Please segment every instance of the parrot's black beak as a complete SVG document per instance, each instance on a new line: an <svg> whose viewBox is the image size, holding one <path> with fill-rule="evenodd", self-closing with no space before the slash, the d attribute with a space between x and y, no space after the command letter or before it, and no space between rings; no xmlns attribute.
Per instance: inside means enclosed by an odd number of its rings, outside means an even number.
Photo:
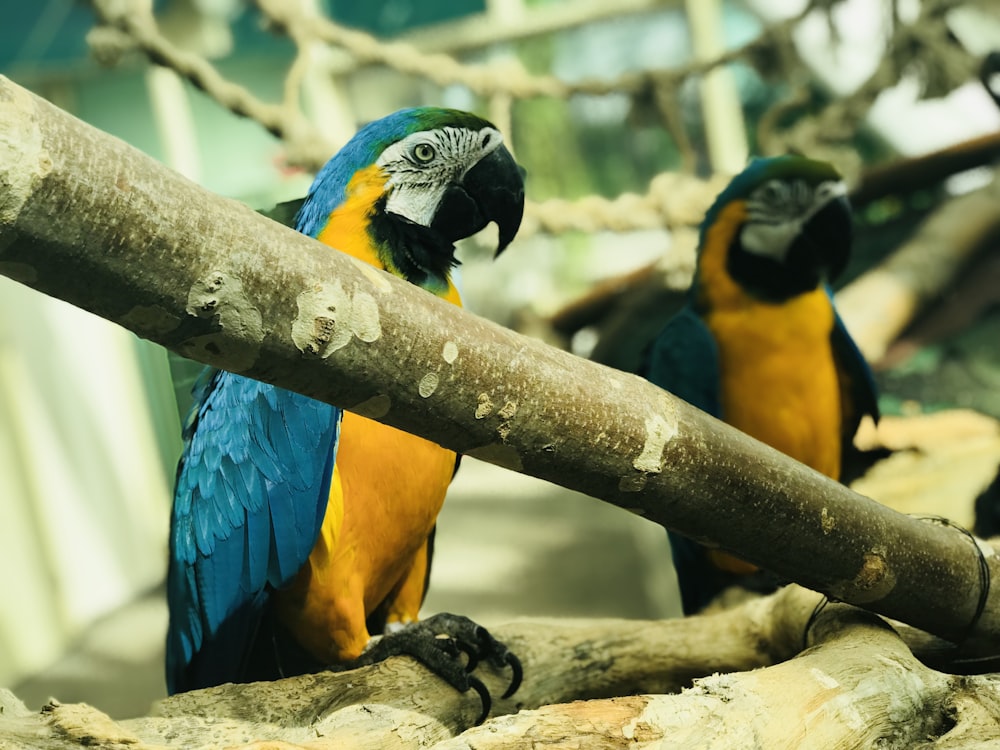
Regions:
<svg viewBox="0 0 1000 750"><path fill-rule="evenodd" d="M851 207L846 196L841 195L831 199L808 220L803 228L801 235L819 251L813 251L812 256L820 267L819 271L828 280L833 280L843 272L849 260L853 231Z"/></svg>
<svg viewBox="0 0 1000 750"><path fill-rule="evenodd" d="M516 163L508 150L502 144L484 157L457 182L448 187L430 226L453 243L478 232L492 221L496 223L499 230L497 256L510 244L518 230L523 216L524 204L524 170Z"/></svg>
<svg viewBox="0 0 1000 750"><path fill-rule="evenodd" d="M828 197L813 213L796 232L782 260L767 259L747 253L731 253L729 257L729 271L740 278L740 283L762 298L774 301L783 301L812 290L834 279L842 273L849 259L852 234L852 216L849 202L844 195Z"/></svg>

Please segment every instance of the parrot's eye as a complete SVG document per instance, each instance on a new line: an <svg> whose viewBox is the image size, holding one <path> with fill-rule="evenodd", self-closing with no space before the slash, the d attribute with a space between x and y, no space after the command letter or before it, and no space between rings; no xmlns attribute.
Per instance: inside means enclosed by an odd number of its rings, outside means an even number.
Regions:
<svg viewBox="0 0 1000 750"><path fill-rule="evenodd" d="M756 198L761 201L766 205L779 205L787 200L789 196L789 187L785 184L777 180L771 180L763 185L756 193Z"/></svg>
<svg viewBox="0 0 1000 750"><path fill-rule="evenodd" d="M412 155L417 161L424 164L428 163L434 159L436 155L434 147L426 143L419 143L413 147Z"/></svg>

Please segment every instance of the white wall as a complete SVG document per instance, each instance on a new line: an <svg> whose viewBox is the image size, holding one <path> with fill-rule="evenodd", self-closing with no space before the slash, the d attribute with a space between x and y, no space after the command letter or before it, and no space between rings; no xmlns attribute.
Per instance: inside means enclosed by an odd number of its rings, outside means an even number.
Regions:
<svg viewBox="0 0 1000 750"><path fill-rule="evenodd" d="M67 304L42 295L5 278L0 278L0 557L3 595L0 599L0 685L7 685L52 661L90 622L163 579L169 502L167 473L141 373L140 356L146 356L145 370L159 366L161 375L166 372L166 355L139 341L126 331Z"/></svg>

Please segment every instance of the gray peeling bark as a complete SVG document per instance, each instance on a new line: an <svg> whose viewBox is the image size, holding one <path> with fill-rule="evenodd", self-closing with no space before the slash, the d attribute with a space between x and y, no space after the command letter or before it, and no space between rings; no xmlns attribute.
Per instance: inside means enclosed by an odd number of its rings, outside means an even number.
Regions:
<svg viewBox="0 0 1000 750"><path fill-rule="evenodd" d="M958 531L900 515L858 495L712 419L636 377L585 361L455 308L395 278L334 252L229 200L208 193L125 144L82 123L0 77L0 273L100 315L184 355L316 397L423 436L448 447L598 497L688 535L723 546L787 578L951 640L963 639L975 617L981 586L978 548ZM991 648L1000 632L1000 593L990 593L970 643ZM501 262L531 263L514 246ZM996 577L1000 570L997 557L987 550L987 563Z"/></svg>

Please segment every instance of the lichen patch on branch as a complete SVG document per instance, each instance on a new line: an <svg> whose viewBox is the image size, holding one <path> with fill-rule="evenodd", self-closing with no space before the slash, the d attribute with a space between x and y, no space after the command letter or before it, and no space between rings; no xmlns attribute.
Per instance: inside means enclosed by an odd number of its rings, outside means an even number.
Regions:
<svg viewBox="0 0 1000 750"><path fill-rule="evenodd" d="M378 340L382 334L378 303L372 295L360 290L351 295L337 279L332 283L318 285L312 289L303 292L297 297L298 314L292 324L291 336L296 347L307 356L325 358L350 343L354 337L368 344Z"/></svg>
<svg viewBox="0 0 1000 750"><path fill-rule="evenodd" d="M669 420L660 413L655 413L645 419L644 427L645 435L642 449L632 462L632 466L637 473L630 473L619 477L618 488L621 492L636 493L644 489L651 475L661 474L664 467L664 450L668 442L678 434L676 419ZM668 402L661 402L662 409L673 411Z"/></svg>
<svg viewBox="0 0 1000 750"><path fill-rule="evenodd" d="M488 394L484 392L479 394L477 398L477 406L475 410L475 419L480 420L486 418L492 413L494 405Z"/></svg>
<svg viewBox="0 0 1000 750"><path fill-rule="evenodd" d="M418 385L418 392L421 397L426 398L430 397L437 389L439 382L439 377L437 373L433 372L429 372L422 377Z"/></svg>
<svg viewBox="0 0 1000 750"><path fill-rule="evenodd" d="M239 372L248 369L256 362L264 336L262 316L259 310L249 299L239 278L220 271L213 271L193 284L189 290L186 311L194 317L211 320L218 326L219 331L194 337L178 345L181 353L196 359L217 360L229 370Z"/></svg>
<svg viewBox="0 0 1000 750"><path fill-rule="evenodd" d="M497 433L502 442L506 440L513 426L513 419L517 412L518 407L517 402L508 400L504 404L497 413L498 417L502 420L497 429Z"/></svg>
<svg viewBox="0 0 1000 750"><path fill-rule="evenodd" d="M518 410L518 405L516 401L508 400L495 412L500 421L497 427L497 434L502 443L506 440L512 428L514 418ZM480 421L494 414L495 404L487 392L478 394L475 412L475 418Z"/></svg>
<svg viewBox="0 0 1000 750"><path fill-rule="evenodd" d="M646 473L658 474L662 471L664 462L663 453L666 443L678 434L676 422L668 421L658 414L654 414L645 420L645 428L646 436L641 453L633 460L633 466L636 470Z"/></svg>
<svg viewBox="0 0 1000 750"><path fill-rule="evenodd" d="M821 508L821 516L820 521L822 530L824 534L830 534L836 527L836 517L832 515L826 507Z"/></svg>

